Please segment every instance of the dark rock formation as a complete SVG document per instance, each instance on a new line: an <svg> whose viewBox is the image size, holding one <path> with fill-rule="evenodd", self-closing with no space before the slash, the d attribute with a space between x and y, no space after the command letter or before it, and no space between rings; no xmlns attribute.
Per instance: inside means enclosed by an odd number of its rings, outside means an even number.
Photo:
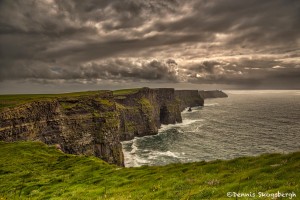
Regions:
<svg viewBox="0 0 300 200"><path fill-rule="evenodd" d="M132 139L136 136L140 137L141 136L157 134L161 124L174 124L177 122L182 122L180 110L179 105L180 102L175 99L174 89L168 88L153 89L145 88L141 88L138 92L124 96L122 94L121 97L117 95L115 97L119 110L121 122L121 140L128 140Z"/></svg>
<svg viewBox="0 0 300 200"><path fill-rule="evenodd" d="M198 90L176 90L175 93L177 99L180 100L180 109L182 112L185 108L189 107L202 106L204 105L204 99L199 95Z"/></svg>
<svg viewBox="0 0 300 200"><path fill-rule="evenodd" d="M201 90L200 89L199 94L203 99L214 98L225 98L229 96L227 94L220 90L216 90L208 91Z"/></svg>

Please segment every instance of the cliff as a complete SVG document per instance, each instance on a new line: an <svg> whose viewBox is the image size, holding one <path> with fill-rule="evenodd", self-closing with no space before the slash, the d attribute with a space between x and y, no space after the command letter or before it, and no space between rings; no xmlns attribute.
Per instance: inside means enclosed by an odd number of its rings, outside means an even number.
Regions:
<svg viewBox="0 0 300 200"><path fill-rule="evenodd" d="M170 88L151 89L147 88L142 88L134 93L126 94L115 92L115 99L120 115L121 140L128 140L132 139L136 136L141 137L141 136L157 134L161 124L174 124L177 122L182 122L180 110L180 103L175 97L175 93L174 89Z"/></svg>
<svg viewBox="0 0 300 200"><path fill-rule="evenodd" d="M0 114L0 140L9 142L23 140L41 141L47 144L55 145L64 152L74 154L94 155L110 163L114 163L118 165L123 165L123 158L122 147L119 138L120 131L119 122L119 114L117 111L116 106L112 92L99 92L98 94L92 95L87 95L72 97L53 98L37 100L10 108L4 108Z"/></svg>
<svg viewBox="0 0 300 200"><path fill-rule="evenodd" d="M162 88L156 89L144 88L113 91L103 91L50 95L29 95L1 96L0 101L0 140L9 142L25 140L37 141L41 141L47 144L54 145L63 152L74 154L92 155L100 158L108 162L123 166L124 164L121 141L133 139L136 135L138 137L157 134L161 124L173 124L182 122L181 112L185 107L203 106L204 98L209 98L224 97L226 94L220 91L210 91L182 90L176 91L172 88Z"/></svg>
<svg viewBox="0 0 300 200"><path fill-rule="evenodd" d="M189 107L202 106L204 105L204 98L201 97L198 91L199 90L176 90L175 93L176 98L179 100L180 100L180 109L182 112L185 108Z"/></svg>
<svg viewBox="0 0 300 200"><path fill-rule="evenodd" d="M113 92L109 91L102 91L86 94L54 96L43 98L29 98L25 100L21 98L20 102L26 102L14 106L1 109L0 114L0 140L9 142L22 140L41 141L47 144L54 145L64 152L74 154L92 155L100 158L108 162L123 166L124 160L120 141L132 139L136 136L141 136L157 134L159 127L163 124L182 122L179 105L179 101L175 97L174 89L155 89L143 88L139 89Z"/></svg>
<svg viewBox="0 0 300 200"><path fill-rule="evenodd" d="M203 99L214 98L224 98L228 97L228 95L222 91L218 90L207 91L201 90L200 89L199 94Z"/></svg>

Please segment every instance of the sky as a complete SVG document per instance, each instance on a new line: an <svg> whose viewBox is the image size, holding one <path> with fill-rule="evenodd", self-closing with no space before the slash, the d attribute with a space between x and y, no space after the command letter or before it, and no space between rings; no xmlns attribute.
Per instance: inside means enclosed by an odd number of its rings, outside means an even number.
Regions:
<svg viewBox="0 0 300 200"><path fill-rule="evenodd" d="M0 0L0 94L25 93L56 93L89 90L114 89L140 87L172 87L180 89L300 89L300 0L184 0L62 0Z"/></svg>

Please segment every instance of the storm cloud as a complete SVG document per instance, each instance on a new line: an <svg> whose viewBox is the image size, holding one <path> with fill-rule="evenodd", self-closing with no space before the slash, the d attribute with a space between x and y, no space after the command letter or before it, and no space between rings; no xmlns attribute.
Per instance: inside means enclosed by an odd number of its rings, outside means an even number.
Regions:
<svg viewBox="0 0 300 200"><path fill-rule="evenodd" d="M185 1L173 0L104 0L100 1L92 0L83 1L75 0L66 1L60 0L47 0L43 1L27 0L1 0L0 6L0 84L4 85L8 82L12 82L16 85L23 81L43 85L55 82L63 87L64 83L69 82L98 84L100 89L106 82L120 83L148 85L146 83L172 84L176 88L178 84L189 83L195 84L200 90L202 85L217 84L224 88L281 89L300 89L300 2L296 0L268 0L264 1L254 0L245 1L235 0L189 0Z"/></svg>

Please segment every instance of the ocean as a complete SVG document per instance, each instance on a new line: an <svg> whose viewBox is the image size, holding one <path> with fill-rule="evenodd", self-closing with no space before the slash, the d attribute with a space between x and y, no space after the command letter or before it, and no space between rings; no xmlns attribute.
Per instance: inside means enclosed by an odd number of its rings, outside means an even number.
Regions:
<svg viewBox="0 0 300 200"><path fill-rule="evenodd" d="M229 96L228 98L206 99L203 107L193 107L191 113L186 110L182 112L183 123L171 125L163 125L158 134L153 136L137 137L132 140L123 142L122 143L126 167L136 167L144 165L154 166L175 163L181 163L201 161L210 161L219 159L223 160L246 156L254 156L266 153L286 153L300 150L300 90L288 91L267 90L251 91L225 91Z"/></svg>

